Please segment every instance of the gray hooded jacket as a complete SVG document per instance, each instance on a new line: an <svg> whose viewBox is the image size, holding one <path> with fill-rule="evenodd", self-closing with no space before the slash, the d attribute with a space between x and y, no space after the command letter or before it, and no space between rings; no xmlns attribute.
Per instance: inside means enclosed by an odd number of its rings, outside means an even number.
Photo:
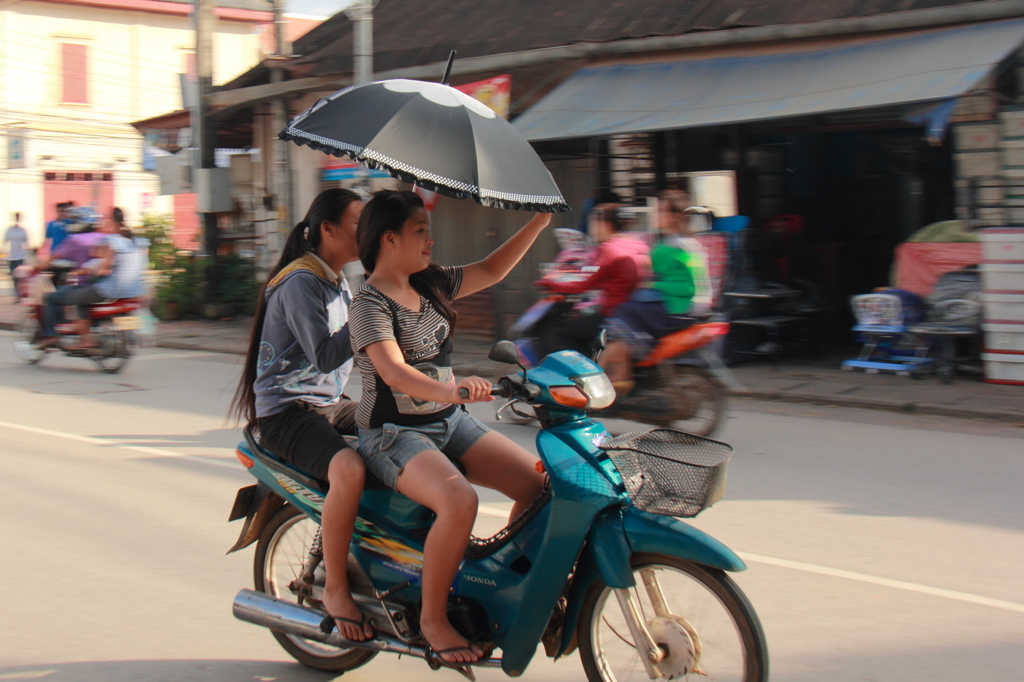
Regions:
<svg viewBox="0 0 1024 682"><path fill-rule="evenodd" d="M338 402L352 367L352 352L348 324L348 310L351 297L347 282L314 253L310 252L291 263L273 278L265 290L266 311L257 364L257 377L254 383L256 414L259 419L282 412L290 404L299 400L315 406L326 406Z"/></svg>

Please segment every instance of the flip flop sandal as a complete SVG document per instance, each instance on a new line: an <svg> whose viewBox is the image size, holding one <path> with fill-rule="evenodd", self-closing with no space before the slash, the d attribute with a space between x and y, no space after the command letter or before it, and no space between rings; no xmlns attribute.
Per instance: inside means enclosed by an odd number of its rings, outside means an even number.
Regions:
<svg viewBox="0 0 1024 682"><path fill-rule="evenodd" d="M460 646L439 650L429 649L430 657L436 657L436 659L441 665L457 667L468 666L482 659L473 648L469 646ZM471 655L477 656L477 661L448 661L442 658L442 654L448 654L462 651L466 651Z"/></svg>
<svg viewBox="0 0 1024 682"><path fill-rule="evenodd" d="M327 615L320 624L321 631L325 634L330 634L333 630L337 629L337 622L339 621L359 627L365 635L365 627L367 620L366 615L362 614L362 618L358 621L344 617ZM377 635L376 631L371 624L372 635L361 640L349 640L356 642L364 642L376 640Z"/></svg>

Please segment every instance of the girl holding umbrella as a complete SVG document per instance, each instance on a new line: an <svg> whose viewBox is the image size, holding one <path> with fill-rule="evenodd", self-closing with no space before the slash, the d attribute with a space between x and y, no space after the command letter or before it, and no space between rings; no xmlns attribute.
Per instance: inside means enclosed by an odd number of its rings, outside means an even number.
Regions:
<svg viewBox="0 0 1024 682"><path fill-rule="evenodd" d="M498 283L513 269L550 221L550 214L538 214L505 243L481 261L463 266L441 267L430 264L432 241L428 216L418 194L387 190L377 193L364 208L357 233L360 259L369 277L353 299L349 321L353 351L363 378L362 399L356 412L361 454L369 470L390 486L438 514L424 545L420 631L435 653L450 665L477 661L482 654L450 625L446 611L449 590L467 546L478 506L473 483L497 490L514 500L510 521L526 509L543 491L543 475L536 470L537 458L504 436L487 428L465 410L465 403L491 401L491 382L475 376L455 381L449 361L455 317L452 302ZM468 391L468 398L460 398L460 388Z"/></svg>

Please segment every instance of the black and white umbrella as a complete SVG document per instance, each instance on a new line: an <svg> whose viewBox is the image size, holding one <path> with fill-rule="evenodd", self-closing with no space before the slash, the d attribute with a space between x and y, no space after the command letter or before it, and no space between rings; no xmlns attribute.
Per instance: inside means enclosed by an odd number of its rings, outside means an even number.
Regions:
<svg viewBox="0 0 1024 682"><path fill-rule="evenodd" d="M394 79L350 87L320 101L293 119L278 137L336 156L347 156L374 169L380 169L401 180L455 198L471 198L484 206L544 212L570 211L553 178L529 143L513 126L482 103L446 84L402 79Z"/></svg>

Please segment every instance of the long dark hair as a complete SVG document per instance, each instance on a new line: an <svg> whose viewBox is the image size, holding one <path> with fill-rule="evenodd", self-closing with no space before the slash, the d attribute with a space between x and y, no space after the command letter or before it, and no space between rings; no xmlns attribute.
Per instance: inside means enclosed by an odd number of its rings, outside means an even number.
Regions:
<svg viewBox="0 0 1024 682"><path fill-rule="evenodd" d="M360 218L357 234L357 240L360 260L367 274L372 273L375 268L381 245L381 238L388 232L400 233L403 226L415 210L424 208L424 204L420 196L411 191L382 190L375 193L373 197L366 205ZM431 264L425 269L410 276L409 280L414 289L426 298L449 323L450 327L454 329L457 313L442 292L440 270L437 265Z"/></svg>
<svg viewBox="0 0 1024 682"><path fill-rule="evenodd" d="M258 374L258 359L266 313L266 288L268 283L289 264L309 251L315 251L321 242L321 224L325 221L335 223L339 222L351 203L359 200L359 196L350 190L339 188L332 188L323 191L314 199L303 220L296 224L289 234L278 262L271 270L258 295L249 344L242 375L230 407L229 415L252 426L256 420L254 383Z"/></svg>
<svg viewBox="0 0 1024 682"><path fill-rule="evenodd" d="M124 213L122 209L118 207L114 207L111 214L113 220L118 226L118 231L121 236L131 240L134 236L132 230L126 225Z"/></svg>

